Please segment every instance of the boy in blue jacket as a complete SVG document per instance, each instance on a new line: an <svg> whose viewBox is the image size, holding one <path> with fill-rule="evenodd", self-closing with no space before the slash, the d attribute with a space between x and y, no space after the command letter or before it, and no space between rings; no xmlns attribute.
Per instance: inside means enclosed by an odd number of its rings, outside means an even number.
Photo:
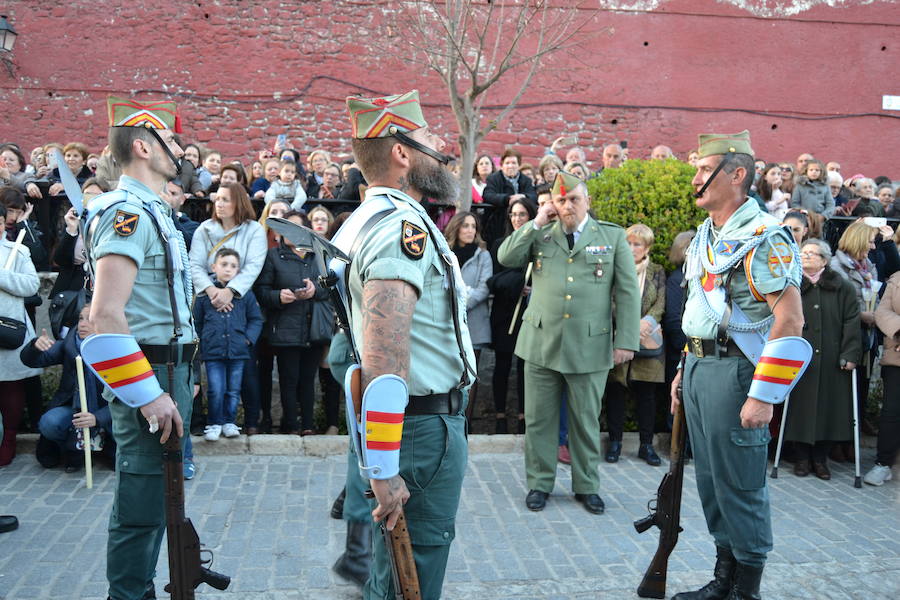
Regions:
<svg viewBox="0 0 900 600"><path fill-rule="evenodd" d="M204 438L208 441L217 441L221 434L229 438L239 436L239 428L234 424L240 395L244 362L251 356L251 348L256 342L262 330L263 320L259 306L252 292L248 291L245 295L233 298L231 309L216 310L207 295L199 295L194 302L194 315L195 325L200 341L200 355L206 366L208 389L208 424L204 432ZM232 248L221 248L216 253L212 269L217 287L225 287L240 271L240 255Z"/></svg>

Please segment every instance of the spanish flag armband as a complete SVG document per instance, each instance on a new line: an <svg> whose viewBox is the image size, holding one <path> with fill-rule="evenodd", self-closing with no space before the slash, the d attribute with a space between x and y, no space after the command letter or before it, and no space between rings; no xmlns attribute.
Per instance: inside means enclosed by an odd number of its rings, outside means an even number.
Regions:
<svg viewBox="0 0 900 600"><path fill-rule="evenodd" d="M360 431L360 467L363 477L371 479L389 479L399 474L399 461L403 424L408 398L408 389L405 381L397 375L386 375L375 378L366 388L362 399Z"/></svg>
<svg viewBox="0 0 900 600"><path fill-rule="evenodd" d="M90 369L117 398L130 407L137 408L148 404L164 393L155 376L150 364L132 335L120 334L96 334L88 337L81 343L81 355Z"/></svg>
<svg viewBox="0 0 900 600"><path fill-rule="evenodd" d="M801 337L793 336L767 340L755 370L748 396L768 403L775 404L781 403L797 383L811 361L812 349L808 341Z"/></svg>

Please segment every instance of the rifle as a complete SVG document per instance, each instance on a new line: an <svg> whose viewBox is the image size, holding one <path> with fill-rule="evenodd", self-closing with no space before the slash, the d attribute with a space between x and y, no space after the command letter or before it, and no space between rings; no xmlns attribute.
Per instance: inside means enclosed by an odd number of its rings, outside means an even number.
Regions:
<svg viewBox="0 0 900 600"><path fill-rule="evenodd" d="M656 497L648 503L649 515L634 522L634 527L638 533L642 533L654 525L660 529L660 536L657 550L637 590L638 597L647 598L664 598L665 594L668 560L677 543L678 536L682 529L680 525L680 513L685 456L684 455L686 433L682 386L681 382L675 391L680 402L674 416L671 439L669 471L665 474L657 490Z"/></svg>
<svg viewBox="0 0 900 600"><path fill-rule="evenodd" d="M171 600L193 600L195 596L194 590L203 582L219 590L224 590L230 585L230 577L213 571L203 566L212 563L212 552L202 548L196 531L190 519L185 516L183 458L181 441L173 428L163 451L164 473L166 484L165 496L167 531L167 540L170 581L164 588L171 596ZM169 390L174 390L174 365L171 358L167 365L169 382ZM201 552L209 552L210 558L202 561Z"/></svg>

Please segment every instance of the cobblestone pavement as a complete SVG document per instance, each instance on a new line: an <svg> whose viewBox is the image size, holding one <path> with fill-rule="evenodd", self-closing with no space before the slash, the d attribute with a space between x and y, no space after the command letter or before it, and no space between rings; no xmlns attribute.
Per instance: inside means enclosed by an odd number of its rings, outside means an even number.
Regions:
<svg viewBox="0 0 900 600"><path fill-rule="evenodd" d="M645 508L663 473L628 455L616 465L601 465L601 494L607 505L606 515L592 516L571 498L569 467L560 466L556 490L541 514L526 510L523 459L518 454L473 454L470 460L443 597L450 599L529 599L636 598L635 588L657 544L656 533L635 534L631 522L646 513ZM347 599L359 597L357 591L331 572L330 566L343 549L345 527L327 516L330 502L343 485L344 458L337 455L326 457L242 456L199 456L198 476L187 484L188 511L205 545L215 551L215 569L233 576L232 588L222 593L202 585L198 598L235 600ZM779 479L770 481L776 549L770 556L762 596L769 599L900 599L900 484L895 480L879 488L855 489L850 465L834 465L831 482L794 478L789 465L783 465ZM111 503L114 474L98 469L93 490L85 489L83 475L44 470L27 454L0 472L0 514L17 514L21 524L17 531L0 535L0 599L105 599L105 530ZM714 547L706 532L690 463L686 469L682 526L685 530L670 561L668 594L702 585L710 577ZM168 578L164 543L157 581L159 591ZM872 450L866 450L863 465L871 465Z"/></svg>

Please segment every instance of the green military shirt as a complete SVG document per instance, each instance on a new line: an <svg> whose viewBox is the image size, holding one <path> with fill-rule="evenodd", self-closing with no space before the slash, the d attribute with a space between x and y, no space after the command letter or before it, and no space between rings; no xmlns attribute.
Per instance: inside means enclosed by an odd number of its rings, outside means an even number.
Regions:
<svg viewBox="0 0 900 600"><path fill-rule="evenodd" d="M366 191L366 199L351 219L357 222L366 219L374 207L394 206L395 210L383 218L365 234L350 265L349 288L351 299L351 326L357 346L362 347L363 333L362 319L354 316L362 314L363 287L369 280L400 280L412 285L419 297L414 311L410 336L410 370L407 382L410 396L445 393L459 385L464 370L453 322L448 274L455 278L457 294L456 306L463 346L470 365L476 365L467 325L463 282L455 256L420 204L406 194L392 188L372 187ZM346 251L349 238L356 238L351 230L358 231L349 220L335 238L334 243ZM441 256L451 259L452 271Z"/></svg>
<svg viewBox="0 0 900 600"><path fill-rule="evenodd" d="M129 257L137 266L138 270L131 295L125 307L126 318L131 333L140 344L168 344L173 334L173 318L167 281L165 248L153 219L156 212L162 231L173 240L172 253L180 267L175 274L175 295L182 332L179 344L191 343L195 338L190 309L192 291L190 281L190 268L183 238L172 222L170 207L145 185L134 178L124 175L120 178L117 190L97 197L92 202L88 218L88 250L93 270L100 258L112 254ZM95 216L102 209L102 214Z"/></svg>
<svg viewBox="0 0 900 600"><path fill-rule="evenodd" d="M515 354L525 360L562 373L589 373L613 368L613 348L635 351L639 349L640 294L633 257L622 228L612 223L599 222L589 217L570 251L561 223L557 221L535 230L533 222L526 223L506 239L499 248L498 259L506 267L521 267L532 262L532 291L517 341Z"/></svg>
<svg viewBox="0 0 900 600"><path fill-rule="evenodd" d="M717 271L731 263L742 266L733 274L730 287L733 301L746 315L751 322L760 322L772 315L764 295L781 291L790 285L800 287L801 269L796 243L776 218L759 210L755 201L750 197L719 229L714 229L710 218L700 227L688 250L684 276L689 286L681 327L687 336L714 340L724 305L724 285L728 272L711 273L704 267L702 255L705 251L709 261L714 261Z"/></svg>

